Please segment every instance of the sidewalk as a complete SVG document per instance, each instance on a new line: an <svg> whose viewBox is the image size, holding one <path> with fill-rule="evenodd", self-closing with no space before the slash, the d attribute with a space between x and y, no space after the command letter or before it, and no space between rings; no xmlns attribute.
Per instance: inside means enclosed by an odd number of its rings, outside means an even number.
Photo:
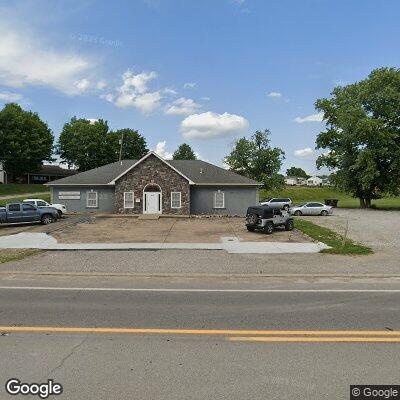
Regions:
<svg viewBox="0 0 400 400"><path fill-rule="evenodd" d="M239 241L237 237L222 237L221 243L113 243L58 243L55 238L45 233L22 232L17 234L0 237L0 248L7 249L28 249L59 250L107 250L111 251L116 250L224 250L229 253L244 254L274 254L297 253L317 253L323 249L329 247L322 243L298 243L276 242L247 242Z"/></svg>

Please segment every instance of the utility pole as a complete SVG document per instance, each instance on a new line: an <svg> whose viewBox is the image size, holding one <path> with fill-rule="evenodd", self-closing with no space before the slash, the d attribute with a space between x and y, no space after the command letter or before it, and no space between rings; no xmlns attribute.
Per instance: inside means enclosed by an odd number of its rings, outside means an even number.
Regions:
<svg viewBox="0 0 400 400"><path fill-rule="evenodd" d="M123 144L124 136L124 132L122 131L121 139L119 141L120 145L120 149L119 160L122 165L122 156Z"/></svg>

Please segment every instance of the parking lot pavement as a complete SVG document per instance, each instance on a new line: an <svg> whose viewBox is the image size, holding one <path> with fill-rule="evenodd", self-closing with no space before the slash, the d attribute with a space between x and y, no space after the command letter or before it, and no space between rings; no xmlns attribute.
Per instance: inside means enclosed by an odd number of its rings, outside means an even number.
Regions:
<svg viewBox="0 0 400 400"><path fill-rule="evenodd" d="M374 251L399 252L400 244L399 226L400 226L400 211L349 209L339 209L334 209L333 215L326 217L321 216L307 217L301 217L307 219L320 225L334 230L343 235L348 220L348 236L352 239L373 248Z"/></svg>
<svg viewBox="0 0 400 400"><path fill-rule="evenodd" d="M267 235L261 232L248 232L244 224L244 218L225 218L221 217L211 218L161 218L157 220L141 220L130 217L92 217L89 219L80 221L74 224L67 224L51 233L59 243L221 243L221 238L232 237L245 242L273 242L306 243L310 241L306 236L296 230L288 232L281 228L276 230L273 235Z"/></svg>
<svg viewBox="0 0 400 400"><path fill-rule="evenodd" d="M47 225L43 225L39 222L40 223L3 224L0 227L0 236L5 236L12 235L25 232L38 233L48 233L50 234L56 231L66 229L67 227L71 227L81 222L86 222L90 220L92 216L84 215L69 215L62 218L51 224Z"/></svg>

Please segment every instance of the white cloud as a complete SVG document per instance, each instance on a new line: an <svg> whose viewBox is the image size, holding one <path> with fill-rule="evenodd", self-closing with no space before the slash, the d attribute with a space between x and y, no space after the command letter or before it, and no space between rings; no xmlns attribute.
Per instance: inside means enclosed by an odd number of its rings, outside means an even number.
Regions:
<svg viewBox="0 0 400 400"><path fill-rule="evenodd" d="M21 100L22 100L23 96L21 94L9 92L5 91L7 92L0 92L0 101L7 103L10 102L17 102Z"/></svg>
<svg viewBox="0 0 400 400"><path fill-rule="evenodd" d="M161 95L157 90L156 92L146 93L137 96L134 100L134 106L140 110L144 113L147 114L152 112L160 106Z"/></svg>
<svg viewBox="0 0 400 400"><path fill-rule="evenodd" d="M187 117L181 122L180 129L184 138L191 138L204 139L235 135L246 131L249 125L247 120L241 116L227 113L219 114L211 112L207 112L199 114L194 114Z"/></svg>
<svg viewBox="0 0 400 400"><path fill-rule="evenodd" d="M138 109L145 114L149 114L160 106L160 102L162 98L160 91L148 92L148 83L157 77L156 72L143 72L135 75L129 68L122 76L122 85L117 88L115 95L113 93L109 93L100 97L110 102L112 102L118 107L124 108L133 107Z"/></svg>
<svg viewBox="0 0 400 400"><path fill-rule="evenodd" d="M105 99L107 101L112 103L114 100L114 95L111 93L106 93L108 94L104 94L100 95L100 98Z"/></svg>
<svg viewBox="0 0 400 400"><path fill-rule="evenodd" d="M168 88L168 87L164 89L164 93L166 94L173 95L177 95L177 91L172 88Z"/></svg>
<svg viewBox="0 0 400 400"><path fill-rule="evenodd" d="M96 87L96 88L100 90L104 90L108 85L106 81L105 80L101 80L97 82Z"/></svg>
<svg viewBox="0 0 400 400"><path fill-rule="evenodd" d="M167 151L166 148L166 141L164 140L165 141L158 142L154 151L160 156L165 159L172 159L173 154Z"/></svg>
<svg viewBox="0 0 400 400"><path fill-rule="evenodd" d="M307 147L307 148L295 150L294 155L298 157L308 157L312 155L313 155L314 151L309 147Z"/></svg>
<svg viewBox="0 0 400 400"><path fill-rule="evenodd" d="M275 98L279 98L282 97L282 93L273 91L269 93L268 92L267 97Z"/></svg>
<svg viewBox="0 0 400 400"><path fill-rule="evenodd" d="M91 125L92 125L99 121L99 119L97 118L88 118L87 120L89 121Z"/></svg>
<svg viewBox="0 0 400 400"><path fill-rule="evenodd" d="M186 89L193 89L198 85L194 82L188 82L186 83L185 83L183 87Z"/></svg>
<svg viewBox="0 0 400 400"><path fill-rule="evenodd" d="M323 114L322 112L320 113L313 114L305 117L296 117L294 120L294 122L300 123L311 122L322 122L323 120Z"/></svg>
<svg viewBox="0 0 400 400"><path fill-rule="evenodd" d="M84 78L76 82L75 83L76 88L80 91L78 92L85 92L90 86L90 81L88 79Z"/></svg>
<svg viewBox="0 0 400 400"><path fill-rule="evenodd" d="M71 95L80 94L80 89L76 87L76 82L83 78L81 76L94 66L88 59L76 54L59 50L55 50L51 47L42 39L35 38L31 33L26 33L22 34L16 31L15 26L9 27L2 23L3 26L0 30L0 84L13 87L21 87L29 85L48 86L56 89L66 94Z"/></svg>
<svg viewBox="0 0 400 400"><path fill-rule="evenodd" d="M200 98L202 99L201 100L205 101L209 101L212 99L209 97L205 96Z"/></svg>
<svg viewBox="0 0 400 400"><path fill-rule="evenodd" d="M132 71L128 69L122 76L123 84L120 89L123 93L130 92L135 92L140 94L147 92L147 86L148 82L156 78L157 77L157 73L153 71L151 72L143 72L135 75Z"/></svg>
<svg viewBox="0 0 400 400"><path fill-rule="evenodd" d="M168 105L165 111L166 114L171 115L187 115L194 114L201 106L191 99L185 98L184 99L183 97L176 100L171 104Z"/></svg>

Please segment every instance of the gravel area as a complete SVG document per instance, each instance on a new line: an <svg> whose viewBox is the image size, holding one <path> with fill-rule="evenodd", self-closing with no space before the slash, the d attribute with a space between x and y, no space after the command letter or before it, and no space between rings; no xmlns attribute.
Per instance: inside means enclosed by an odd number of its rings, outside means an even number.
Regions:
<svg viewBox="0 0 400 400"><path fill-rule="evenodd" d="M327 227L336 231L342 235L345 229L348 220L348 236L354 240L370 247L377 252L381 251L392 252L400 252L400 236L399 232L400 220L400 211L369 210L353 209L335 209L333 215L325 217L320 216L308 217L303 217L319 225Z"/></svg>
<svg viewBox="0 0 400 400"><path fill-rule="evenodd" d="M229 254L224 251L172 250L161 250L157 251L51 251L19 261L0 264L0 271L67 272L130 273L154 275L165 274L227 274L288 274L331 274L340 275L363 274L400 274L400 266L398 258L385 252L381 252L367 256L351 256L331 255L318 253L312 254L273 254L269 255L255 254Z"/></svg>

